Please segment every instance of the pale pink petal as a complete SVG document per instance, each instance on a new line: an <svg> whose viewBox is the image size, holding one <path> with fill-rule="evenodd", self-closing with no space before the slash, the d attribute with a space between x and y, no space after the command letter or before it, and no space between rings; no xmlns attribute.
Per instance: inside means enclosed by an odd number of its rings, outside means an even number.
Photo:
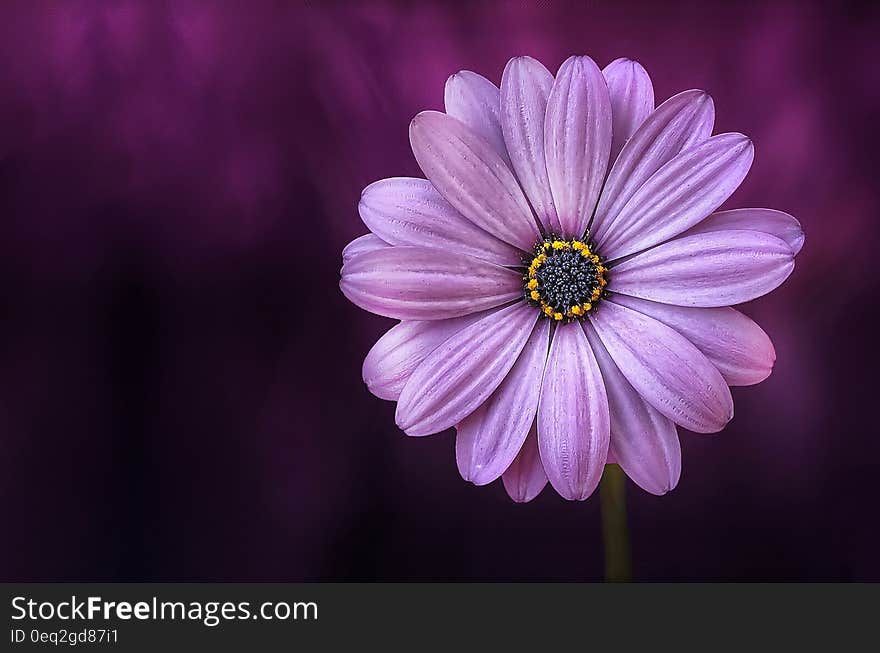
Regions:
<svg viewBox="0 0 880 653"><path fill-rule="evenodd" d="M544 122L547 102L554 80L553 75L537 60L525 56L512 59L506 65L501 82L501 123L505 142L510 155L513 168L525 193L546 232L561 232L560 227L550 188L544 151Z"/></svg>
<svg viewBox="0 0 880 653"><path fill-rule="evenodd" d="M657 495L665 494L677 485L681 470L681 451L675 424L645 401L622 374L589 323L584 323L584 329L599 365L608 395L611 434L609 459L613 458L633 481L647 492Z"/></svg>
<svg viewBox="0 0 880 653"><path fill-rule="evenodd" d="M410 124L410 140L414 154L422 170L435 187L462 215L493 235L521 249L530 250L540 236L537 223L515 177L504 161L484 138L477 135L457 119L438 112L426 111L417 115Z"/></svg>
<svg viewBox="0 0 880 653"><path fill-rule="evenodd" d="M463 70L450 76L445 84L444 99L446 113L459 120L488 142L508 165L510 161L505 144L500 122L500 103L498 87L485 77L471 71Z"/></svg>
<svg viewBox="0 0 880 653"><path fill-rule="evenodd" d="M376 314L403 320L432 320L456 317L488 309L522 297L522 278L520 273L476 258L443 250L418 247L389 247L364 253L349 260L342 268L341 290L350 301L362 308Z"/></svg>
<svg viewBox="0 0 880 653"><path fill-rule="evenodd" d="M614 163L603 189L591 227L592 236L598 242L602 242L607 228L617 217L621 210L643 184L657 171L682 151L702 142L709 138L714 124L714 105L710 96L703 91L691 90L680 93L661 104L643 123L626 143Z"/></svg>
<svg viewBox="0 0 880 653"><path fill-rule="evenodd" d="M547 484L548 480L541 461L539 451L536 424L533 424L525 441L516 457L502 477L502 482L509 496L517 503L526 503L537 497Z"/></svg>
<svg viewBox="0 0 880 653"><path fill-rule="evenodd" d="M794 255L788 244L771 235L754 231L738 230L713 232L678 238L641 253L613 267L611 274L614 292L681 306L713 307L739 304L759 297L775 289L790 275L794 268Z"/></svg>
<svg viewBox="0 0 880 653"><path fill-rule="evenodd" d="M609 410L605 388L597 363L582 328L576 323L556 327L544 376L538 411L538 436L541 459L550 483L559 494L568 500L583 500L589 497L596 488L602 475L607 456L610 434Z"/></svg>
<svg viewBox="0 0 880 653"><path fill-rule="evenodd" d="M499 478L510 465L521 448L531 426L535 420L543 374L549 346L550 321L542 320L536 327L513 368L489 399L457 426L456 457L459 470L463 478L477 485L485 485Z"/></svg>
<svg viewBox="0 0 880 653"><path fill-rule="evenodd" d="M787 242L795 255L799 253L803 245L805 237L799 221L791 215L778 210L759 208L742 208L713 213L693 227L681 235L690 235L715 231L738 230L744 229L768 233Z"/></svg>
<svg viewBox="0 0 880 653"><path fill-rule="evenodd" d="M402 177L379 180L370 185L363 191L359 205L360 216L369 229L391 245L408 245L438 248L469 255L502 265L520 265L522 261L522 251L496 238L466 219L445 200L428 180Z"/></svg>
<svg viewBox="0 0 880 653"><path fill-rule="evenodd" d="M592 323L605 347L624 376L646 401L661 413L679 425L699 433L718 432L733 416L733 402L728 386L715 366L691 343L675 330L648 316L610 301L605 301L592 316Z"/></svg>
<svg viewBox="0 0 880 653"><path fill-rule="evenodd" d="M621 294L615 294L614 302L628 307L650 316L673 328L689 340L718 368L728 385L737 386L753 385L762 381L770 375L776 356L772 342L766 333L752 320L735 309L727 307L709 308L697 308L658 303Z"/></svg>
<svg viewBox="0 0 880 653"><path fill-rule="evenodd" d="M619 58L607 65L602 71L608 86L612 110L612 143L609 166L615 161L623 146L654 109L654 92L651 80L646 70L638 62L625 58Z"/></svg>
<svg viewBox="0 0 880 653"><path fill-rule="evenodd" d="M373 233L368 233L353 240L345 246L342 252L343 264L356 256L365 252L372 251L389 247L391 246Z"/></svg>
<svg viewBox="0 0 880 653"><path fill-rule="evenodd" d="M458 332L434 350L414 371L399 397L396 415L397 425L409 435L417 436L426 435L444 430L460 422L482 405L501 383L513 366L529 337L538 318L538 312L523 301L493 313Z"/></svg>
<svg viewBox="0 0 880 653"><path fill-rule="evenodd" d="M563 236L578 237L583 235L596 205L608 165L612 136L611 104L607 85L601 72L592 59L583 56L568 58L560 67L548 100L545 119L544 146L549 181Z"/></svg>
<svg viewBox="0 0 880 653"><path fill-rule="evenodd" d="M698 145L681 153L660 169L637 191L623 208L613 223L607 226L606 232L600 243L600 250L607 259L614 259L638 252L676 236L705 218L730 196L745 178L754 157L754 148L750 140L741 134L730 133L715 136Z"/></svg>
<svg viewBox="0 0 880 653"><path fill-rule="evenodd" d="M371 349L364 360L362 371L363 378L370 392L381 399L397 400L405 384L414 370L434 349L463 328L485 317L488 312L480 312L461 317L442 320L420 321L404 321L393 327L380 338Z"/></svg>

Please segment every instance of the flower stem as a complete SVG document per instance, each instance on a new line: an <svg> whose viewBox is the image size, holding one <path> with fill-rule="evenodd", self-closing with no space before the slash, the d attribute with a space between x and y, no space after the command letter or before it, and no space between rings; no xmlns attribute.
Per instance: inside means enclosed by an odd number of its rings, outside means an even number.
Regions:
<svg viewBox="0 0 880 653"><path fill-rule="evenodd" d="M626 509L625 496L626 476L618 464L608 464L605 468L600 484L600 495L603 539L605 555L605 582L628 582L632 580L630 547Z"/></svg>

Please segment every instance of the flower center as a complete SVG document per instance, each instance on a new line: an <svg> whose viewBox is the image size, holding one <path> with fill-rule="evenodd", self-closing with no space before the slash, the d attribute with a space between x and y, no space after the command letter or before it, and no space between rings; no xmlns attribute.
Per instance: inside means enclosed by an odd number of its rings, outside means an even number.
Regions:
<svg viewBox="0 0 880 653"><path fill-rule="evenodd" d="M524 277L524 291L527 302L540 309L543 315L556 321L582 319L599 302L605 291L608 270L590 243L576 240L570 241L549 237L536 244L532 257L527 263L528 267Z"/></svg>

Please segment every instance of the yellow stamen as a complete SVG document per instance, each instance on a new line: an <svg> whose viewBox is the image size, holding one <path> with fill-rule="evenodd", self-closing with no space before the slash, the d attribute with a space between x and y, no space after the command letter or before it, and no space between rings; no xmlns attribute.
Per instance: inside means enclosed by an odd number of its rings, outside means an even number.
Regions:
<svg viewBox="0 0 880 653"><path fill-rule="evenodd" d="M560 237L551 236L537 244L534 251L533 258L527 268L527 274L524 278L525 286L525 298L537 305L542 314L558 322L582 318L593 308L602 296L608 283L605 275L608 270L601 258L592 252L588 242L580 240L565 240ZM548 303L548 298L538 278L538 274L557 274L556 270L548 272L542 266L550 260L550 265L561 262L554 257L567 257L572 250L594 265L593 277L596 285L587 295L579 297L580 303L558 310ZM555 295L552 291L548 291L555 300ZM576 261L572 264L578 266ZM563 267L567 263L562 262Z"/></svg>

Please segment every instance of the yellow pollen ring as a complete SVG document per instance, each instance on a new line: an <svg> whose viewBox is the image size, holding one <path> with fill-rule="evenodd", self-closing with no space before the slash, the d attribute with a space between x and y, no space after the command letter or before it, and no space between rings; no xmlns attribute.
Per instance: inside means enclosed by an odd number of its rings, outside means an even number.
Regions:
<svg viewBox="0 0 880 653"><path fill-rule="evenodd" d="M588 243L578 240L568 241L552 238L543 241L535 247L534 256L527 269L526 284L526 298L537 303L543 315L558 322L564 319L573 319L582 317L594 308L595 303L600 299L608 282L604 275L608 270L599 256L591 251ZM555 252L570 251L577 252L586 259L595 264L598 283L598 287L593 289L588 300L568 308L563 312L548 304L543 297L539 288L540 284L537 277L538 270L548 260L548 256L554 256Z"/></svg>

